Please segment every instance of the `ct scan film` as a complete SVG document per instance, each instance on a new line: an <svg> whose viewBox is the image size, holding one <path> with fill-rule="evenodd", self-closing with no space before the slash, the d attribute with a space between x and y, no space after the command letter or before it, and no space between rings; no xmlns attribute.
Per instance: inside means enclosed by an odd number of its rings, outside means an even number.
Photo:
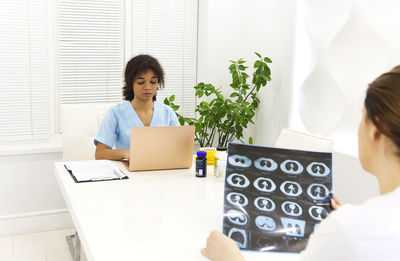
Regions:
<svg viewBox="0 0 400 261"><path fill-rule="evenodd" d="M329 195L332 190L332 153L297 150L267 147L234 143L230 143L228 147L228 157L225 181L223 231L226 235L236 241L239 247L246 250L285 252L299 252L305 248L308 238L322 219L326 218L331 209Z"/></svg>

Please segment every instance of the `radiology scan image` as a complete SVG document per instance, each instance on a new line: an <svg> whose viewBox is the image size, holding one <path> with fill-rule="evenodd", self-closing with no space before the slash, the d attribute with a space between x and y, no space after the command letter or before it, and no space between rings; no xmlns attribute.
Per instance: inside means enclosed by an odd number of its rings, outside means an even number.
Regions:
<svg viewBox="0 0 400 261"><path fill-rule="evenodd" d="M228 157L225 180L223 230L224 234L233 239L242 250L284 252L299 252L304 249L310 235L320 222L328 216L330 211L330 195L332 191L332 152L320 152L267 147L234 143L230 143L228 147Z"/></svg>

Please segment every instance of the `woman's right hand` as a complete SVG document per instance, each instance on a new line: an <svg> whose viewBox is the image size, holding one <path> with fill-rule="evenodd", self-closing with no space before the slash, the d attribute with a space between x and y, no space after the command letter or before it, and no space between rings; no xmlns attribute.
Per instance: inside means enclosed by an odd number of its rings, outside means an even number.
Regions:
<svg viewBox="0 0 400 261"><path fill-rule="evenodd" d="M213 261L245 261L241 254L239 249L235 241L220 232L216 230L213 230L207 239L207 243L205 248L201 249L202 255L209 259Z"/></svg>
<svg viewBox="0 0 400 261"><path fill-rule="evenodd" d="M95 155L95 159L98 160L106 159L107 160L121 160L128 159L129 161L130 154L130 150L126 149L114 150L109 147L106 145L100 142L98 142L96 148Z"/></svg>

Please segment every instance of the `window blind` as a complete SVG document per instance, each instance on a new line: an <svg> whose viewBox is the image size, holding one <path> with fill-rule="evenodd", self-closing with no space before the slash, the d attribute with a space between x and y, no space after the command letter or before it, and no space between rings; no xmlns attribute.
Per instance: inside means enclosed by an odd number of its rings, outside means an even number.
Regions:
<svg viewBox="0 0 400 261"><path fill-rule="evenodd" d="M196 101L193 87L196 83L197 57L197 13L198 5L197 0L152 1L148 0L134 0L127 3L119 0L86 1L72 0L59 0L58 19L59 54L58 59L59 94L61 103L110 102L122 101L123 74L126 62L132 57L139 54L150 54L159 60L164 69L166 77L166 88L158 93L157 100L162 102L165 97L175 94L177 104L181 105L180 113L186 116L194 117L194 110Z"/></svg>
<svg viewBox="0 0 400 261"><path fill-rule="evenodd" d="M157 94L157 100L161 102L167 97L174 94L176 97L175 103L181 106L178 112L187 117L194 117L196 104L194 87L197 80L197 21L198 5L197 0L152 1L150 0L141 0L132 2L132 56L143 53L152 55L160 61L165 73L165 89Z"/></svg>
<svg viewBox="0 0 400 261"><path fill-rule="evenodd" d="M59 98L61 103L79 103L102 102L110 102L121 101L121 89L123 85L124 53L124 1L118 0L93 0L89 1L73 0L58 0L58 68Z"/></svg>
<svg viewBox="0 0 400 261"><path fill-rule="evenodd" d="M49 69L48 34L48 4L47 0L27 0L23 1L3 0L0 3L0 46L0 141L30 140L37 139L45 139L49 137L49 82L48 73Z"/></svg>
<svg viewBox="0 0 400 261"><path fill-rule="evenodd" d="M83 1L75 0L57 0L56 10L48 9L53 7L48 0L24 0L20 1L2 0L0 6L0 141L33 140L48 139L55 124L53 117L53 97L55 93L59 103L114 102L122 101L123 72L126 63L131 57L140 53L145 53L155 56L161 63L166 73L166 89L158 93L158 101L162 102L164 97L176 94L176 104L181 105L180 113L189 117L194 117L195 99L193 87L196 83L197 57L197 0L142 1L100 0ZM56 64L56 85L49 83L51 69L54 62ZM57 24L55 38L49 31L53 23ZM56 56L54 61L51 54L55 51ZM57 50L53 50L52 40ZM52 17L53 11L57 14Z"/></svg>

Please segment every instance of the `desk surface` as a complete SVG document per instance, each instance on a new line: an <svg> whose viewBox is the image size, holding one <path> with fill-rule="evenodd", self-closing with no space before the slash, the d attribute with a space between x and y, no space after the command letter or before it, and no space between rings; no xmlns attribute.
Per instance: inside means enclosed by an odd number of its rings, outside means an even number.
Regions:
<svg viewBox="0 0 400 261"><path fill-rule="evenodd" d="M206 260L200 253L200 248L205 246L206 239L212 229L222 229L223 184L212 177L206 178L196 178L194 169L151 171L128 173L129 179L97 182L75 183L64 167L63 162L55 163L57 178L75 226L78 232L87 257L89 261L103 261L116 260L120 261L149 260ZM299 260L299 256L295 254L243 252L246 260ZM127 170L120 162L114 162L122 169Z"/></svg>

